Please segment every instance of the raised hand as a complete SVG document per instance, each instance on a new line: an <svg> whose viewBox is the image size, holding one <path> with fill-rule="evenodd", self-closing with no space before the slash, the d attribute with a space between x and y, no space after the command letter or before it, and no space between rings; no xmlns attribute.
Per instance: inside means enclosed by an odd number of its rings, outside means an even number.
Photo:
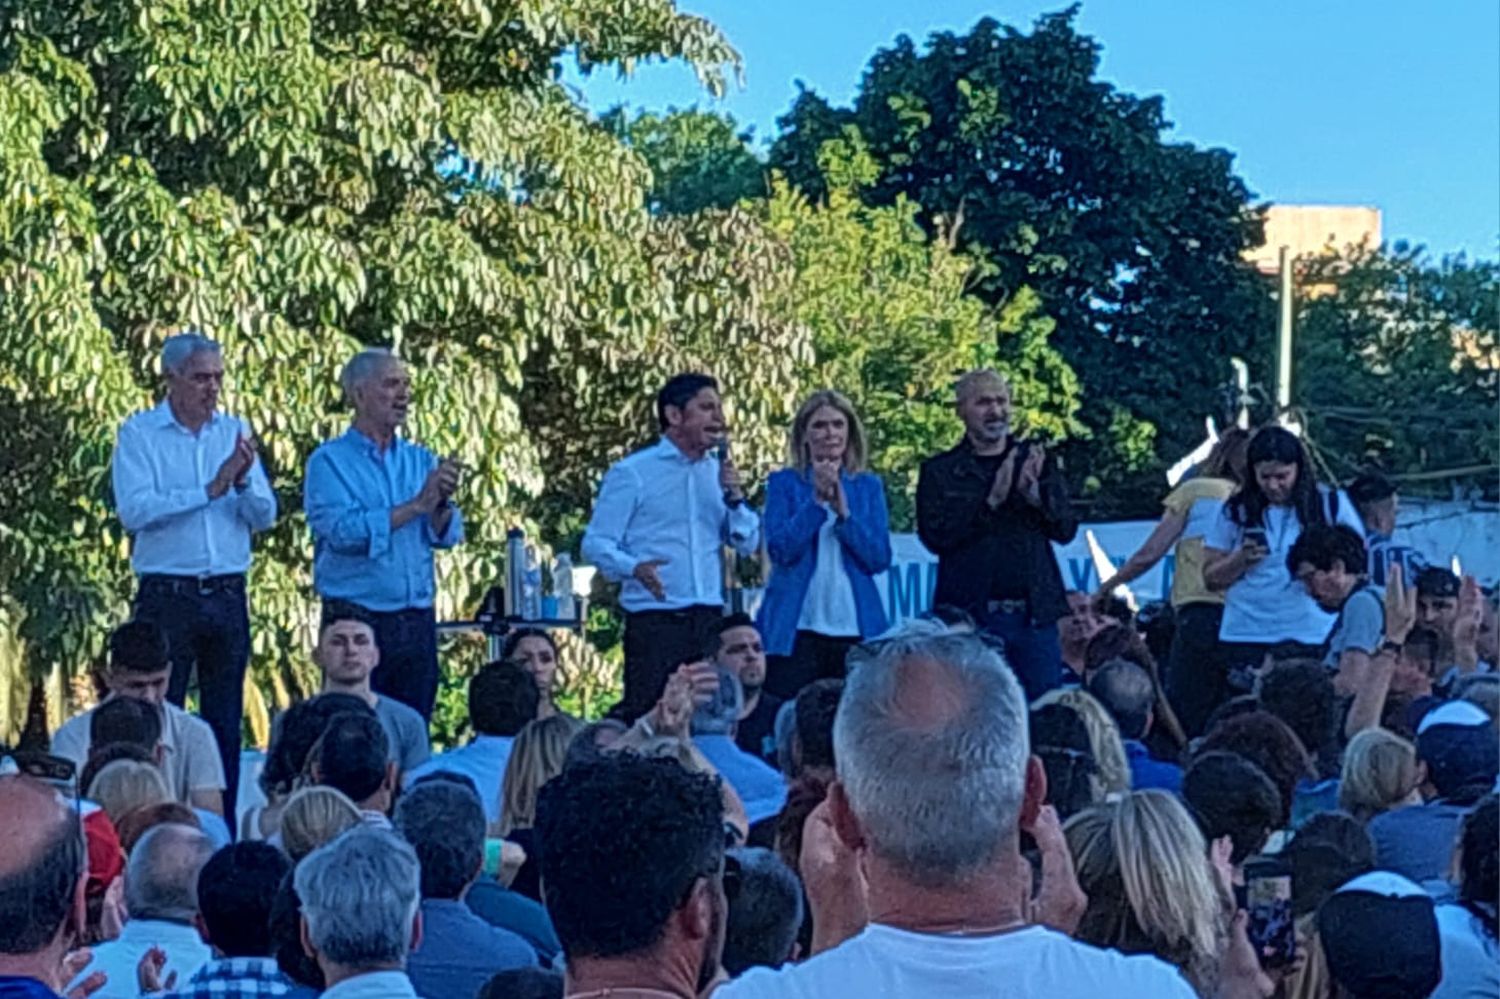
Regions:
<svg viewBox="0 0 1500 999"><path fill-rule="evenodd" d="M226 494L229 489L242 482L255 461L256 455L255 444L241 436L237 438L235 446L219 467L207 487L208 496L212 499L216 499Z"/></svg>
<svg viewBox="0 0 1500 999"><path fill-rule="evenodd" d="M1088 898L1078 881L1070 850L1063 833L1061 821L1054 806L1046 805L1039 809L1036 819L1026 831L1033 836L1041 855L1041 882L1031 906L1031 922L1071 935L1077 928L1087 908Z"/></svg>
<svg viewBox="0 0 1500 999"><path fill-rule="evenodd" d="M637 564L631 574L658 600L664 599L665 589L657 568L667 563L668 559L648 559Z"/></svg>
<svg viewBox="0 0 1500 999"><path fill-rule="evenodd" d="M141 995L174 990L177 982L177 975L175 971L162 980L161 974L166 964L166 953L159 947L153 946L144 953L137 966L138 983Z"/></svg>
<svg viewBox="0 0 1500 999"><path fill-rule="evenodd" d="M1467 649L1476 647L1483 620L1483 594L1474 576L1465 576L1461 583L1453 634L1455 647Z"/></svg>
<svg viewBox="0 0 1500 999"><path fill-rule="evenodd" d="M92 959L92 951L86 947L70 952L64 956L58 969L58 980L55 985L59 989L64 988L72 981L88 966ZM87 999L103 988L109 981L104 971L95 971L67 993L65 999Z"/></svg>
<svg viewBox="0 0 1500 999"><path fill-rule="evenodd" d="M744 499L743 480L739 471L731 458L725 456L720 463L720 484L727 501L736 503Z"/></svg>
<svg viewBox="0 0 1500 999"><path fill-rule="evenodd" d="M830 504L834 503L840 486L839 472L841 464L840 459L814 459L812 464L813 484L817 498L821 501Z"/></svg>
<svg viewBox="0 0 1500 999"><path fill-rule="evenodd" d="M1417 621L1417 595L1415 587L1408 588L1404 579L1403 567L1398 563L1391 565L1385 592L1385 639L1402 645Z"/></svg>

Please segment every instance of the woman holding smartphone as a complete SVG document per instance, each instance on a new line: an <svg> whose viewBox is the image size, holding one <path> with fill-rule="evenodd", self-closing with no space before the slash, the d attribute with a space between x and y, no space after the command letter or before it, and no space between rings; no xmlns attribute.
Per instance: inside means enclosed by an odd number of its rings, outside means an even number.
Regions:
<svg viewBox="0 0 1500 999"><path fill-rule="evenodd" d="M1202 664L1212 675L1205 679L1204 688L1218 687L1209 711L1234 693L1250 690L1249 672L1259 667L1273 647L1316 657L1328 636L1336 616L1322 609L1286 568L1286 555L1305 527L1317 523L1342 523L1363 536L1363 528L1353 503L1336 491L1319 486L1300 440L1284 428L1272 426L1257 431L1247 450L1248 477L1239 490L1225 502L1204 538L1203 580L1209 588L1225 594L1219 662Z"/></svg>

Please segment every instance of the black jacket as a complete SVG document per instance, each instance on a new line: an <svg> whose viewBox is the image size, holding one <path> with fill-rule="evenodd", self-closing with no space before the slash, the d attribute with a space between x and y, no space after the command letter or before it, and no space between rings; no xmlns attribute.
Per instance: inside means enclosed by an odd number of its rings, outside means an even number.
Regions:
<svg viewBox="0 0 1500 999"><path fill-rule="evenodd" d="M918 534L924 545L940 558L934 603L956 606L981 617L990 598L1026 598L1029 604L1033 624L1051 624L1068 614L1062 578L1050 542L1069 543L1076 535L1077 527L1061 476L1051 455L1045 459L1040 480L1040 507L1031 507L1015 488L999 508L991 511L986 501L993 479L974 454L967 437L954 448L923 462L917 490ZM1020 449L1016 459L1017 476L1032 445L1012 439L1011 447Z"/></svg>

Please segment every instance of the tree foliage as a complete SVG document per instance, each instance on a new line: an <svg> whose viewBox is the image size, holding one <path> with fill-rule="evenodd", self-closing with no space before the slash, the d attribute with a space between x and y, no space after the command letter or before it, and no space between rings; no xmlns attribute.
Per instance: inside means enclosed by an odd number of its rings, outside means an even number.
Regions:
<svg viewBox="0 0 1500 999"><path fill-rule="evenodd" d="M619 107L602 117L605 125L646 159L653 173L649 199L652 210L668 214L687 214L705 209L727 209L744 199L765 197L768 193L768 171L751 147L751 133L738 130L731 116L702 111L669 109L664 115L644 111L632 117Z"/></svg>
<svg viewBox="0 0 1500 999"><path fill-rule="evenodd" d="M1095 488L1101 512L1138 476L1158 472L1200 440L1203 416L1217 413L1231 355L1245 353L1273 328L1264 284L1241 259L1242 251L1261 242L1261 222L1227 152L1165 141L1168 124L1160 98L1137 98L1097 79L1100 45L1073 29L1076 8L1042 17L1029 35L986 18L965 34L935 33L922 51L905 35L872 58L852 107L840 108L805 90L783 120L769 162L815 199L828 191L817 159L826 142L856 133L878 168L863 197L871 205L893 205L903 198L922 206L928 231L957 233L958 245L988 265L974 292L1000 306L1025 287L1035 290L1042 311L1056 322L1055 344L1078 374L1090 403L1083 412L1093 440L1072 451L1070 470L1078 484Z"/></svg>
<svg viewBox="0 0 1500 999"><path fill-rule="evenodd" d="M643 205L647 173L642 161L573 102L553 66L566 53L589 67L677 57L689 60L712 91L737 67L737 57L713 26L676 11L670 0L366 3L361 0L172 0L102 5L70 0L13 0L0 27L0 425L11 443L0 470L0 586L31 677L84 666L98 650L104 627L122 615L130 588L125 543L104 491L113 431L127 413L148 403L155 387L154 356L165 334L190 324L222 341L231 378L226 401L260 434L285 515L259 547L251 582L255 672L278 698L304 690L311 604L308 537L300 512L300 473L309 450L345 422L334 384L338 367L361 343L395 344L413 362L417 397L411 435L469 463L470 544L441 564L441 613L469 610L496 567L504 533L555 458L534 437L520 402L526 365L535 355L591 360L605 340L617 354L648 358L668 327L706 343L732 326L722 301L692 292L738 279L736 258L696 259L687 240L716 244L724 217L665 232ZM567 372L575 384L595 378L586 367ZM586 455L596 472L607 457L600 448Z"/></svg>
<svg viewBox="0 0 1500 999"><path fill-rule="evenodd" d="M1500 400L1500 268L1493 262L1470 262L1460 256L1431 263L1419 249L1399 244L1389 248L1355 248L1299 261L1293 394L1316 450L1341 480L1371 465L1414 478L1404 489L1446 497L1456 485L1494 497L1500 446L1495 433L1495 416Z"/></svg>

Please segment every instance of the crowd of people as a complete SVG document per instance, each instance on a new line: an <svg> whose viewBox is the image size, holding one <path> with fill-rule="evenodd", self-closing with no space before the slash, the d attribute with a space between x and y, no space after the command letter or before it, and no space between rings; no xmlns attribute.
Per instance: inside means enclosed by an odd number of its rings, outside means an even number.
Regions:
<svg viewBox="0 0 1500 999"><path fill-rule="evenodd" d="M518 627L468 685L469 741L433 755L427 731L438 677L432 551L462 541L461 466L402 438L411 382L388 351L362 351L343 373L354 425L312 455L305 486L321 620L315 652L322 688L276 718L252 808L236 811L251 535L275 521L277 505L248 426L217 409L223 362L213 341L188 333L166 343L167 399L122 427L113 475L140 582L133 616L110 635L101 702L58 728L49 751L0 753L0 997L303 996L459 999L993 995L1329 999L1500 996L1499 681L1494 597L1394 541L1396 490L1372 473L1343 488L1318 482L1299 439L1279 427L1233 433L1165 500L1162 524L1096 593L1068 592L1051 549L1077 530L1056 458L1012 432L1010 387L988 369L957 380L961 441L923 464L917 494L918 535L939 560L934 607L892 628L874 585L892 559L885 497L857 411L836 391L815 393L793 419L788 466L770 475L761 512L730 457L719 385L703 374L674 377L656 399L661 439L608 470L581 551L620 587L625 657L621 704L599 720L573 718L558 701L559 647L547 630ZM724 613L724 547L769 557L770 581L755 616ZM1171 602L1136 611L1116 594L1176 549Z"/></svg>

